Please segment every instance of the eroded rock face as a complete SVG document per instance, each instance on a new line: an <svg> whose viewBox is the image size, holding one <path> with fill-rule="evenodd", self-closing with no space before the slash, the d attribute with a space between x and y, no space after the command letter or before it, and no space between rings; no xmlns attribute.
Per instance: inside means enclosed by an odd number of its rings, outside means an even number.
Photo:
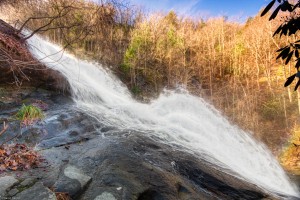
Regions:
<svg viewBox="0 0 300 200"><path fill-rule="evenodd" d="M220 169L214 167L206 161L201 159L201 155L192 155L182 147L172 146L150 132L146 133L133 130L122 130L117 127L109 126L79 111L70 98L59 94L42 89L30 88L24 88L18 91L13 89L0 88L2 92L6 94L6 98L0 98L1 102L0 121L7 119L16 112L23 102L30 103L38 99L48 104L45 120L31 127L25 128L16 141L25 142L29 145L35 146L46 160L39 168L23 172L18 172L17 180L23 188L22 182L30 182L25 189L33 192L24 193L16 186L7 191L7 197L19 198L20 193L28 195L34 193L35 181L39 181L39 187L52 188L58 192L68 192L73 199L86 200L100 200L104 199L119 200L167 200L172 199L187 200L210 199L254 199L275 198L266 193L261 189L225 173ZM10 130L0 138L0 142L6 137L20 132L19 122L10 121Z"/></svg>

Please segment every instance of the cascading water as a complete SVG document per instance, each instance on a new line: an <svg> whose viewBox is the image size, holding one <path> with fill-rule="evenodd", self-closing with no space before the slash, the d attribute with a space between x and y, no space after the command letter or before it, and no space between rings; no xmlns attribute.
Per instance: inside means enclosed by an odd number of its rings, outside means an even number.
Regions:
<svg viewBox="0 0 300 200"><path fill-rule="evenodd" d="M201 98L192 96L186 93L167 92L151 103L147 104L139 103L132 99L129 92L124 85L111 74L107 72L104 68L97 64L77 59L73 56L62 52L60 47L44 40L36 35L27 41L31 47L31 51L34 56L49 67L59 71L67 78L70 84L74 100L80 108L99 119L104 123L128 129L136 129L148 132L150 131L166 141L182 146L197 154L204 155L207 160L222 168L226 168L234 172L244 179L259 186L273 193L278 193L288 195L299 196L299 192L289 179L282 168L264 145L254 140L251 136L237 127L230 124L226 119L221 116L219 112Z"/></svg>

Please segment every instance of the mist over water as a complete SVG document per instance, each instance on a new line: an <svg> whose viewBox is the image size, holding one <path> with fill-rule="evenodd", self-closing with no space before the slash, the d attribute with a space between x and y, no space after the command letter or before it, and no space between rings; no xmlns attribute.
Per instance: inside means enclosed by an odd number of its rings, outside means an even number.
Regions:
<svg viewBox="0 0 300 200"><path fill-rule="evenodd" d="M204 99L190 95L186 92L177 93L171 91L167 91L158 98L149 104L142 104L132 99L130 93L124 85L115 77L99 64L80 60L62 51L60 47L42 39L38 36L34 36L27 41L30 45L31 51L34 56L49 67L59 71L64 74L70 84L72 92L73 98L79 108L98 119L103 123L121 128L139 130L145 132L145 134L155 134L168 143L178 145L190 150L196 154L205 155L205 159L213 163L217 166L231 170L245 180L273 193L278 193L288 195L299 196L299 192L287 176L284 171L268 149L262 144L253 139L251 135L232 125L212 106L206 103Z"/></svg>

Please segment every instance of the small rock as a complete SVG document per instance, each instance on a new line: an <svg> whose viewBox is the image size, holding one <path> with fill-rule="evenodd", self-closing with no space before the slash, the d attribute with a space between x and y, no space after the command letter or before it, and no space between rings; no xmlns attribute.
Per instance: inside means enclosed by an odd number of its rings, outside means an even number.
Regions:
<svg viewBox="0 0 300 200"><path fill-rule="evenodd" d="M19 191L19 190L15 188L11 190L8 192L9 197L10 196L15 196Z"/></svg>
<svg viewBox="0 0 300 200"><path fill-rule="evenodd" d="M12 176L3 176L5 177L1 177L0 180L0 197L2 197L1 195L5 194L6 190L8 189L16 183L19 181Z"/></svg>
<svg viewBox="0 0 300 200"><path fill-rule="evenodd" d="M107 192L103 192L101 195L97 196L94 200L117 200L112 194Z"/></svg>
<svg viewBox="0 0 300 200"><path fill-rule="evenodd" d="M22 181L20 185L23 186L28 186L32 185L35 181L37 179L32 178L28 178L26 179L23 181Z"/></svg>
<svg viewBox="0 0 300 200"><path fill-rule="evenodd" d="M53 192L42 184L43 183L39 182L32 187L28 189L23 191L12 198L12 200L26 200L24 199L33 200L57 200L56 197L55 193Z"/></svg>
<svg viewBox="0 0 300 200"><path fill-rule="evenodd" d="M101 132L107 132L115 129L116 128L112 127L108 126L110 127L103 127L101 130Z"/></svg>
<svg viewBox="0 0 300 200"><path fill-rule="evenodd" d="M75 130L69 132L70 137L71 136L78 136L79 135L78 131L73 131Z"/></svg>
<svg viewBox="0 0 300 200"><path fill-rule="evenodd" d="M62 192L67 193L73 198L80 194L82 190L80 182L74 179L71 179L67 177L63 176L64 177L59 177L58 181L54 184L55 193L56 192Z"/></svg>
<svg viewBox="0 0 300 200"><path fill-rule="evenodd" d="M86 175L79 169L73 166L67 166L64 170L62 174L60 176L58 180L54 185L55 191L58 192L64 192L68 193L71 197L75 197L79 194L85 189L87 184L91 181L92 178Z"/></svg>
<svg viewBox="0 0 300 200"><path fill-rule="evenodd" d="M118 191L122 189L122 187L118 187L117 189Z"/></svg>
<svg viewBox="0 0 300 200"><path fill-rule="evenodd" d="M172 160L171 165L174 169L176 167L176 163L177 162L173 161Z"/></svg>
<svg viewBox="0 0 300 200"><path fill-rule="evenodd" d="M91 181L91 177L88 176L84 174L77 168L73 166L70 166L66 167L64 171L64 175L72 179L75 179L79 181L80 183L82 188L83 188Z"/></svg>

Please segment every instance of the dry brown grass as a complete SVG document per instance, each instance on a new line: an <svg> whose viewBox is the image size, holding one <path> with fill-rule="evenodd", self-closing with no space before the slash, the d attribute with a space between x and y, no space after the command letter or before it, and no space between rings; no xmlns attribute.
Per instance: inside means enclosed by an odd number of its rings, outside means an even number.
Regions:
<svg viewBox="0 0 300 200"><path fill-rule="evenodd" d="M68 193L60 192L55 192L57 200L71 200L71 198Z"/></svg>

